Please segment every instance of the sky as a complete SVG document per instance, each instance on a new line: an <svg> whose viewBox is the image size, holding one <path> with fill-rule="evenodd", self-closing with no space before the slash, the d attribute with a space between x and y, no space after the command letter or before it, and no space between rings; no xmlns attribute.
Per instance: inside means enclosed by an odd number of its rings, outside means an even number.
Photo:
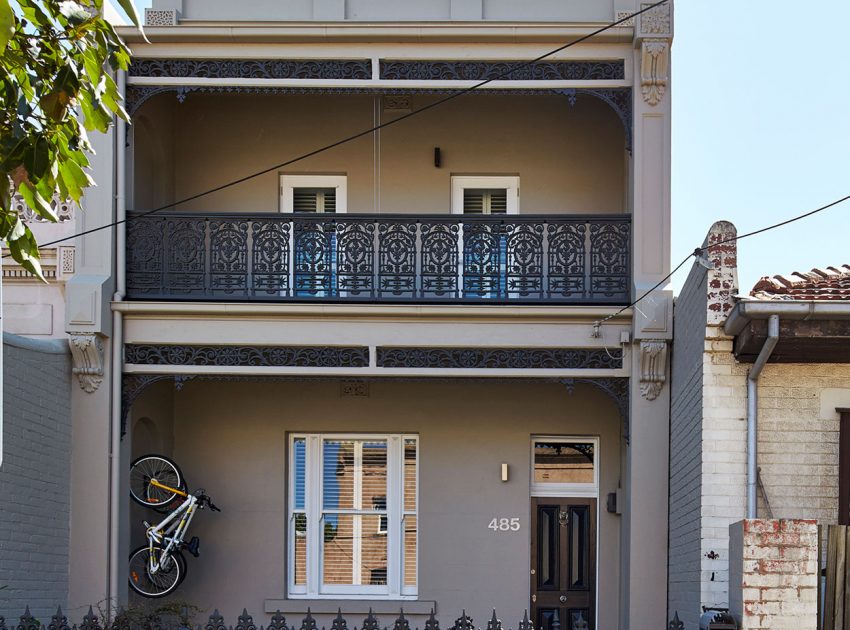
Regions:
<svg viewBox="0 0 850 630"><path fill-rule="evenodd" d="M670 90L667 97L672 99L672 268L701 244L713 222L722 219L734 222L740 234L796 216L850 194L850 39L845 32L850 20L850 3L846 0L814 0L804 3L787 0L676 0ZM745 295L760 277L850 263L850 201L813 217L739 242L739 286ZM690 268L689 263L671 280L674 291L678 294ZM136 0L141 13L151 0Z"/></svg>

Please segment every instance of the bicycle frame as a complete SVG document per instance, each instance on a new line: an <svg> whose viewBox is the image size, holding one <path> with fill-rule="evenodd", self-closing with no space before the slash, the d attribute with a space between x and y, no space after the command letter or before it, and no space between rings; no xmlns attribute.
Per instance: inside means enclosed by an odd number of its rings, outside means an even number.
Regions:
<svg viewBox="0 0 850 630"><path fill-rule="evenodd" d="M152 479L151 484L186 497L183 503L158 524L154 526L149 526L146 533L149 543L149 570L152 576L162 568L167 568L167 564L173 550L183 543L185 534L197 510L198 498L173 488L163 485ZM154 546L158 546L161 550L159 557L155 557Z"/></svg>

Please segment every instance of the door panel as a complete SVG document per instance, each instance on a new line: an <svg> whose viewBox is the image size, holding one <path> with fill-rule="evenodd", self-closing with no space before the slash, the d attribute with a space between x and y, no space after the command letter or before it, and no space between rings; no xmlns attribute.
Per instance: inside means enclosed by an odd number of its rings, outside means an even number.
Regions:
<svg viewBox="0 0 850 630"><path fill-rule="evenodd" d="M557 630L558 624L562 630L591 630L595 629L596 543L596 499L576 498L532 498L532 618L537 630Z"/></svg>

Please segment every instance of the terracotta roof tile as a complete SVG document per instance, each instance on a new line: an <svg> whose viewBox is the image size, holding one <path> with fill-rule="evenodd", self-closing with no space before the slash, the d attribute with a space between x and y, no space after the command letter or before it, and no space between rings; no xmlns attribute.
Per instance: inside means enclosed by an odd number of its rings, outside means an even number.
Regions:
<svg viewBox="0 0 850 630"><path fill-rule="evenodd" d="M828 267L824 269L815 268L808 272L794 272L788 276L777 275L772 277L763 277L755 285L750 293L753 298L768 300L850 300L850 265L844 265L837 267Z"/></svg>

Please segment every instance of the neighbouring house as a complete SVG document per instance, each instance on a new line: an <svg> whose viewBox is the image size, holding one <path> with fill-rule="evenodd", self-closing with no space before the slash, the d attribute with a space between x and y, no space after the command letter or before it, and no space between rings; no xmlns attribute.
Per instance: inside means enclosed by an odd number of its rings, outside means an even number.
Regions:
<svg viewBox="0 0 850 630"><path fill-rule="evenodd" d="M719 222L712 227L704 245L705 260L695 263L676 302L671 384L669 612L677 611L686 628L696 628L702 607L731 607L744 628L762 627L762 616L772 616L774 627L815 628L817 592L817 537L813 524L850 524L850 266L761 279L747 296L738 296L736 230L731 223ZM741 547L747 535L754 539Z"/></svg>
<svg viewBox="0 0 850 630"><path fill-rule="evenodd" d="M202 544L174 598L233 617L246 606L260 624L279 608L289 614L397 614L399 607L420 628L431 610L446 624L465 610L482 625L495 607L507 621L528 610L536 628L658 629L666 625L669 398L667 356L672 333L672 292L654 287L670 272L670 98L667 72L672 38L672 1L507 77L511 68L647 6L630 0L557 4L546 1L458 0L424 1L303 0L296 3L153 0L144 34L121 28L135 58L129 72L117 76L133 122L91 139L98 153L78 230L118 221L118 225L77 239L77 269L65 288L65 326L74 350L69 609L105 601L130 603L126 558L155 516L128 502L129 463L145 453L163 453L181 465L191 490L203 486L223 512L201 514L191 525ZM365 130L357 139L291 164L273 166ZM182 200L262 170L256 177L190 201ZM485 78L493 82L468 95L437 103ZM431 105L431 109L376 131L367 132ZM627 307L647 291L639 310Z"/></svg>
<svg viewBox="0 0 850 630"><path fill-rule="evenodd" d="M71 361L65 326L65 285L75 272L75 248L73 242L44 246L40 251L42 268L47 284L37 280L11 259L7 247L2 252L3 405L0 468L0 615L12 620L29 605L32 613L43 620L53 614L58 605L67 606L69 587L70 459L71 421ZM14 195L13 204L40 243L49 243L73 234L76 228L77 206L54 198L52 204L58 218L57 224L40 219L26 207L21 197Z"/></svg>

